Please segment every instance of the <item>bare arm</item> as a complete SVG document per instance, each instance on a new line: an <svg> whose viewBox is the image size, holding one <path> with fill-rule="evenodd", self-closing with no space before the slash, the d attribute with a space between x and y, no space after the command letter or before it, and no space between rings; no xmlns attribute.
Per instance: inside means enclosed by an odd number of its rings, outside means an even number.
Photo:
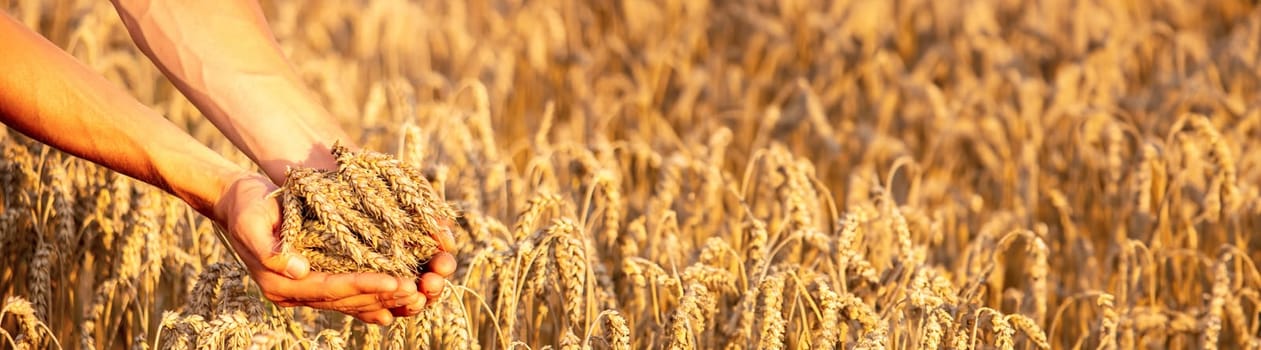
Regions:
<svg viewBox="0 0 1261 350"><path fill-rule="evenodd" d="M231 180L249 172L207 148L157 113L137 101L120 88L96 74L54 45L6 15L0 15L0 59L0 119L15 130L62 150L158 187L179 197L207 216L213 215L213 207Z"/></svg>
<svg viewBox="0 0 1261 350"><path fill-rule="evenodd" d="M113 0L129 32L141 50L150 57L182 93L236 145L257 163L276 184L283 184L285 167L297 165L326 168L334 167L335 163L328 151L332 143L339 140L344 144L352 141L306 87L280 50L256 1L236 0L214 1L179 0L167 1Z"/></svg>

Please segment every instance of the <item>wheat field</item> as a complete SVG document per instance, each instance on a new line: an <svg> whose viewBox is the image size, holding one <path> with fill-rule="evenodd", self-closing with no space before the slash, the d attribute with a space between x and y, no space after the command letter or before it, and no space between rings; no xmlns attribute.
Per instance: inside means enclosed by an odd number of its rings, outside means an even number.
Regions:
<svg viewBox="0 0 1261 350"><path fill-rule="evenodd" d="M518 0L264 1L267 16L284 50L317 96L365 148L392 154L420 168L438 194L457 210L458 268L441 301L422 314L379 328L331 312L277 307L264 300L209 222L170 195L9 132L2 133L0 167L0 349L545 349L1162 349L1261 349L1261 198L1261 26L1261 10L1254 1L776 0ZM137 51L108 1L1 1L4 9L206 143L244 165L249 162Z"/></svg>

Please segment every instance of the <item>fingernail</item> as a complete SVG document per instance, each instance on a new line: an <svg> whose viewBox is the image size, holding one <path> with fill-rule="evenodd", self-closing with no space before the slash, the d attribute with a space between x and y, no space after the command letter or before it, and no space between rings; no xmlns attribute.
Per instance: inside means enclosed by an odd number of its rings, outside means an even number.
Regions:
<svg viewBox="0 0 1261 350"><path fill-rule="evenodd" d="M308 272L308 266L303 259L297 258L290 258L286 264L285 275L292 279L296 279L304 275Z"/></svg>
<svg viewBox="0 0 1261 350"><path fill-rule="evenodd" d="M445 228L446 236L447 234L447 239L449 244L453 244L455 243L455 239L453 231L449 228Z"/></svg>
<svg viewBox="0 0 1261 350"><path fill-rule="evenodd" d="M390 301L390 308L400 307L404 307L410 305L414 303L424 297L418 294L413 294L408 296L402 297L398 297Z"/></svg>

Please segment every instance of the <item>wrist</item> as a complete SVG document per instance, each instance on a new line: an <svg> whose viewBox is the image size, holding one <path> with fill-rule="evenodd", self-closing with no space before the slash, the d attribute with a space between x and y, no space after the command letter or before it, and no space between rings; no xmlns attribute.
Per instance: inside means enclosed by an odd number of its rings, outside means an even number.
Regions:
<svg viewBox="0 0 1261 350"><path fill-rule="evenodd" d="M217 206L223 199L228 190L236 183L246 178L257 177L266 180L261 175L224 160L223 162L192 164L187 164L183 167L166 173L171 174L162 176L167 179L179 179L167 183L170 192L185 202L192 208L203 215L217 221L223 218L217 210Z"/></svg>

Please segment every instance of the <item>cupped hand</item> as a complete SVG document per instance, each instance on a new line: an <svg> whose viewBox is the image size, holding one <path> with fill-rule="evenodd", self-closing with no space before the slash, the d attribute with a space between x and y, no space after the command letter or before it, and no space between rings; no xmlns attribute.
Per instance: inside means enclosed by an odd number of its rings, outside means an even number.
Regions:
<svg viewBox="0 0 1261 350"><path fill-rule="evenodd" d="M304 306L341 312L368 323L390 324L395 316L409 316L417 314L441 295L445 280L455 269L456 261L450 253L454 243L450 233L435 235L443 251L432 259L419 280L391 276L383 273L352 273L332 274L311 270L308 261L299 255L280 252L278 229L281 216L279 202L274 196L268 196L278 188L264 176L257 174L242 174L225 188L214 208L214 220L226 229L229 241L268 300L282 306Z"/></svg>

